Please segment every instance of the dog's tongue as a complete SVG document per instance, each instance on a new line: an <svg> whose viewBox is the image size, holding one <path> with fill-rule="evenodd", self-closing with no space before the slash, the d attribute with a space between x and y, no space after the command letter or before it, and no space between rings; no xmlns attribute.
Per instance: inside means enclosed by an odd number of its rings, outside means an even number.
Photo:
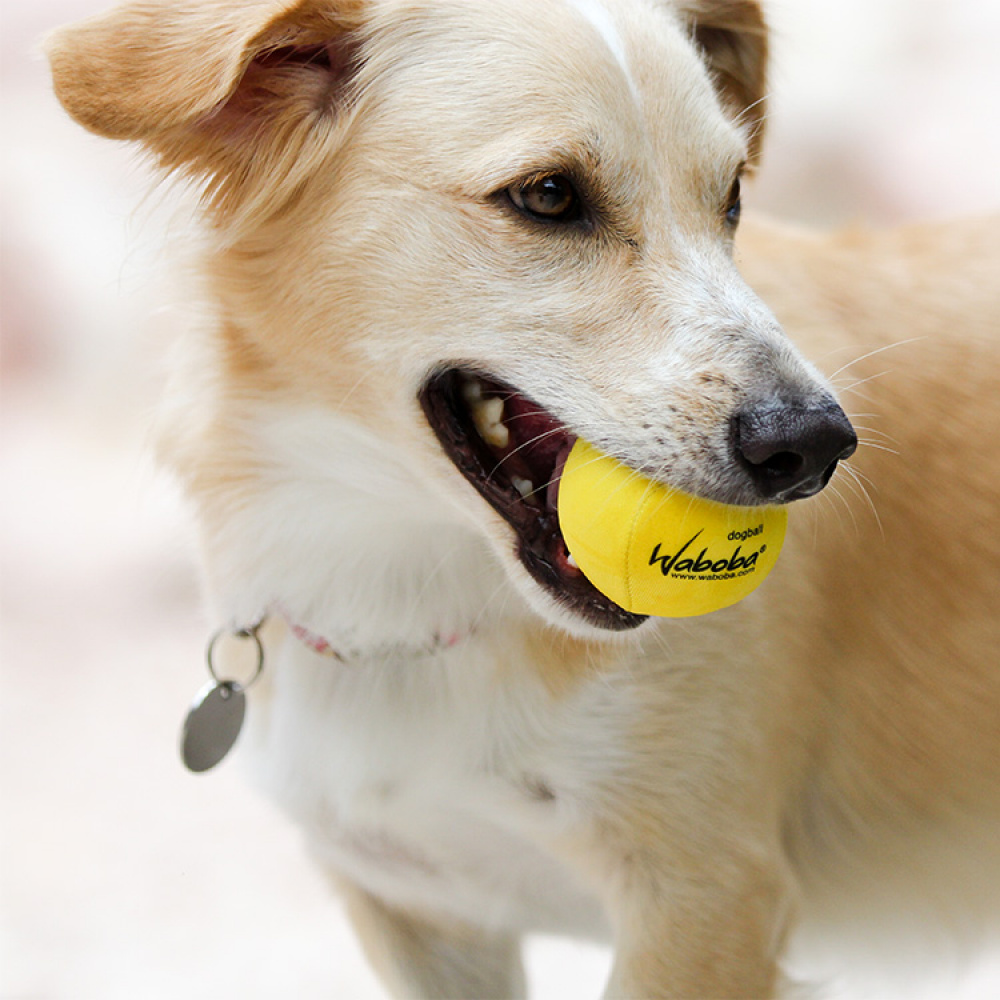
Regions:
<svg viewBox="0 0 1000 1000"><path fill-rule="evenodd" d="M513 394L505 402L505 422L511 434L511 446L534 473L533 478L537 485L546 484L546 504L554 509L558 490L557 481L576 437L543 408L521 395Z"/></svg>
<svg viewBox="0 0 1000 1000"><path fill-rule="evenodd" d="M554 464L556 456L563 446L566 435L565 429L545 410L523 396L514 393L505 402L505 422L520 452L531 466L538 468L549 468Z"/></svg>

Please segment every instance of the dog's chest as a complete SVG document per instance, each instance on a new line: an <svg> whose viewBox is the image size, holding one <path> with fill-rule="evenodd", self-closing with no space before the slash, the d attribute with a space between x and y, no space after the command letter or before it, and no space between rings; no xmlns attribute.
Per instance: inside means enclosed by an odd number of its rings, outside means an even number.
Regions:
<svg viewBox="0 0 1000 1000"><path fill-rule="evenodd" d="M598 681L583 682L575 692L556 698L538 680L497 668L489 652L472 640L452 650L425 657L344 664L315 657L292 642L286 645L272 677L271 689L251 720L251 739L259 767L269 789L308 831L314 853L341 874L396 905L418 907L499 926L600 935L605 930L600 908L576 877L545 848L586 816L600 787L614 778L610 770L632 714L626 694Z"/></svg>

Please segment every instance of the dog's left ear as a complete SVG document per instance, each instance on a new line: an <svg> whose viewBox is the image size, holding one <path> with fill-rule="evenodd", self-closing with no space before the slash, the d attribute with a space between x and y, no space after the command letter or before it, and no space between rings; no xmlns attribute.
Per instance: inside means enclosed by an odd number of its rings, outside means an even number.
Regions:
<svg viewBox="0 0 1000 1000"><path fill-rule="evenodd" d="M678 8L690 27L693 39L704 54L722 103L747 129L752 164L759 156L764 120L766 116L766 96L768 53L768 29L759 3L755 0L679 0Z"/></svg>

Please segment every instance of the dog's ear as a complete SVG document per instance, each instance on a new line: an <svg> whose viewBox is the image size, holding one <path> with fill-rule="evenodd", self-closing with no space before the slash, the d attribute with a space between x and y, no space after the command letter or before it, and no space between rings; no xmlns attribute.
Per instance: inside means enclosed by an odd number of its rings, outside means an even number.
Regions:
<svg viewBox="0 0 1000 1000"><path fill-rule="evenodd" d="M197 5L166 0L140 0L56 32L46 43L57 96L69 113L89 130L110 138L139 141L156 155L163 168L180 170L202 181L215 207L223 209L260 199L266 177L270 200L302 174L308 165L307 142L329 137L341 115L344 91L357 65L356 39L363 22L364 0L205 0Z"/></svg>
<svg viewBox="0 0 1000 1000"><path fill-rule="evenodd" d="M766 96L768 53L768 31L760 5L756 0L680 0L678 5L690 28L694 40L705 56L722 103L748 131L751 164L759 155L766 110Z"/></svg>

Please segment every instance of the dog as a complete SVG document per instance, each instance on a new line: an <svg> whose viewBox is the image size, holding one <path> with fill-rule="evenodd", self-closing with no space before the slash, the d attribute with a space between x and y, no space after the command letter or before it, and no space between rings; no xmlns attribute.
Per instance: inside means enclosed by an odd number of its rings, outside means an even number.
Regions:
<svg viewBox="0 0 1000 1000"><path fill-rule="evenodd" d="M213 0L183 4L148 0L62 30L48 44L57 95L72 116L98 135L140 143L166 172L201 192L201 291L215 318L193 341L170 395L162 450L196 507L213 619L260 642L263 668L241 746L343 894L366 953L395 996L477 998L525 995L519 938L538 930L612 940L615 952L606 997L774 997L792 988L785 958L794 935L885 941L926 913L963 937L991 928L1000 877L1000 538L995 519L1000 478L1000 311L997 220L823 236L740 217L740 178L756 164L765 121L767 30L754 0ZM620 607L589 584L563 543L556 514L560 463L579 437L643 474L728 505L790 505L789 539L775 573L745 601L698 619L649 619ZM851 421L834 394L861 404Z"/></svg>

